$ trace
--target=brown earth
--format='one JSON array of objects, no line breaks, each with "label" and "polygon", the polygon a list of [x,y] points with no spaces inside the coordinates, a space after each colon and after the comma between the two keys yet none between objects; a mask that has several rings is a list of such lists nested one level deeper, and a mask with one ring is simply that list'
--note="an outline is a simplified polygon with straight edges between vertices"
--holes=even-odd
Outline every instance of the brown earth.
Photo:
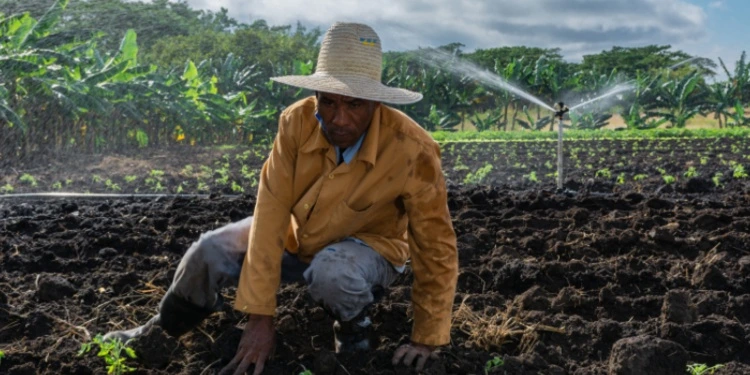
[{"label": "brown earth", "polygon": [[[556,192],[551,179],[532,184],[499,160],[495,173],[516,173],[520,178],[499,182],[501,175],[489,178],[496,186],[465,187],[449,182],[449,203],[459,242],[460,272],[452,343],[443,349],[440,359],[429,364],[426,374],[484,374],[486,362],[497,355],[506,363],[488,372],[500,374],[683,374],[688,363],[725,364],[716,374],[750,374],[750,186],[745,179],[725,179],[723,188],[712,185],[708,177],[728,167],[720,163],[701,164],[704,178],[682,178],[667,186],[659,177],[621,185],[604,178],[590,176],[591,171],[571,168],[565,192]],[[203,232],[251,214],[254,202],[253,195],[227,196],[215,193],[208,198],[106,199],[0,199],[0,348],[6,355],[0,361],[1,374],[105,374],[105,363],[93,353],[76,356],[81,344],[95,334],[143,323],[153,314],[183,252]],[[308,368],[315,374],[404,374],[412,371],[389,364],[393,350],[409,338],[411,277],[408,271],[373,310],[376,348],[365,356],[332,355],[332,319],[307,299],[304,285],[282,286],[276,323],[279,337],[276,353],[265,374],[297,374]],[[126,361],[139,374],[213,374],[232,358],[241,332],[242,316],[229,308],[234,290],[226,290],[227,305],[198,329],[177,340],[157,329],[130,344],[139,359]],[[677,170],[690,163],[691,152],[669,156],[667,167]],[[463,155],[471,171],[492,159],[492,154]],[[445,164],[450,181],[462,181],[466,171],[454,172],[456,150]],[[613,169],[620,159],[607,159]]]}]

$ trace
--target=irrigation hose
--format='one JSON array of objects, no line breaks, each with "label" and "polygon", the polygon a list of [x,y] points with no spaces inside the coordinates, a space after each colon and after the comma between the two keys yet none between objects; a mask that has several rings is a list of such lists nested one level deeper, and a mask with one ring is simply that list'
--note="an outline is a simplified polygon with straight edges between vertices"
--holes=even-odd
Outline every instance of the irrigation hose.
[{"label": "irrigation hose", "polygon": [[[59,199],[63,198],[84,199],[135,199],[142,198],[146,199],[169,198],[208,198],[212,196],[208,194],[124,194],[102,193],[80,193],[58,192],[46,192],[42,193],[26,193],[8,194],[0,195],[0,200],[4,199],[8,200],[13,199]],[[224,198],[235,198],[240,197],[240,195],[219,195]]]}]

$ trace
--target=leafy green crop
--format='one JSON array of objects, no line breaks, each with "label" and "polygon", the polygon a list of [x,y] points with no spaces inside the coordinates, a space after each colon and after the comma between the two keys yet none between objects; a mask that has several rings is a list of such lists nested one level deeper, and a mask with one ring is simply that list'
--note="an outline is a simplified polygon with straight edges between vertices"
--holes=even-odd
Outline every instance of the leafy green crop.
[{"label": "leafy green crop", "polygon": [[698,375],[715,374],[713,373],[724,365],[718,364],[710,367],[705,364],[692,364],[687,366],[687,372],[691,375]]},{"label": "leafy green crop", "polygon": [[132,372],[137,369],[124,364],[127,358],[136,359],[136,352],[125,343],[118,339],[104,341],[102,335],[98,334],[90,343],[83,343],[78,353],[78,357],[87,353],[92,349],[93,345],[97,345],[99,349],[97,356],[101,357],[105,360],[108,374],[120,375],[126,372]]},{"label": "leafy green crop", "polygon": [[492,370],[496,368],[500,367],[504,365],[504,363],[503,359],[497,356],[496,356],[491,359],[487,361],[485,365],[484,370],[485,375],[490,373],[489,372]]}]

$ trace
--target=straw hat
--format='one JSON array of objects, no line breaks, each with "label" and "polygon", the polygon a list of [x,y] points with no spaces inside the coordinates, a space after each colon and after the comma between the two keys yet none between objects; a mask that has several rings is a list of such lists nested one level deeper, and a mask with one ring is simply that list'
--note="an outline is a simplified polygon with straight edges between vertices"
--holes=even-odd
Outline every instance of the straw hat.
[{"label": "straw hat", "polygon": [[274,81],[311,90],[336,94],[394,104],[409,104],[414,103],[422,99],[422,94],[403,89],[385,86],[381,83],[382,61],[382,52],[380,39],[372,28],[363,24],[337,22],[330,27],[323,39],[317,62],[316,70],[312,75],[302,76],[289,76],[271,77]]}]

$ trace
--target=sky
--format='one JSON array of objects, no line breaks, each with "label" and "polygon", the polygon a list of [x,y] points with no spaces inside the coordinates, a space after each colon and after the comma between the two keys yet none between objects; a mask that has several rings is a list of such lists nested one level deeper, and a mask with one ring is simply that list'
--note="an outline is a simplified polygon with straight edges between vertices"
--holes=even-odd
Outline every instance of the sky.
[{"label": "sky", "polygon": [[[740,17],[750,14],[750,1],[746,0],[374,0],[186,0],[190,7],[215,11],[226,7],[230,16],[246,24],[262,18],[270,25],[294,25],[298,22],[309,28],[318,27],[324,31],[335,21],[361,22],[372,26],[379,35],[385,51],[397,51],[440,46],[455,42],[464,44],[463,52],[471,52],[476,49],[506,46],[524,46],[560,49],[564,59],[578,63],[584,55],[598,53],[616,46],[635,47],[653,44],[668,45],[694,56],[709,58],[717,62],[720,57],[732,71],[743,50],[750,50],[750,23]],[[725,76],[720,67],[718,80]]]}]

